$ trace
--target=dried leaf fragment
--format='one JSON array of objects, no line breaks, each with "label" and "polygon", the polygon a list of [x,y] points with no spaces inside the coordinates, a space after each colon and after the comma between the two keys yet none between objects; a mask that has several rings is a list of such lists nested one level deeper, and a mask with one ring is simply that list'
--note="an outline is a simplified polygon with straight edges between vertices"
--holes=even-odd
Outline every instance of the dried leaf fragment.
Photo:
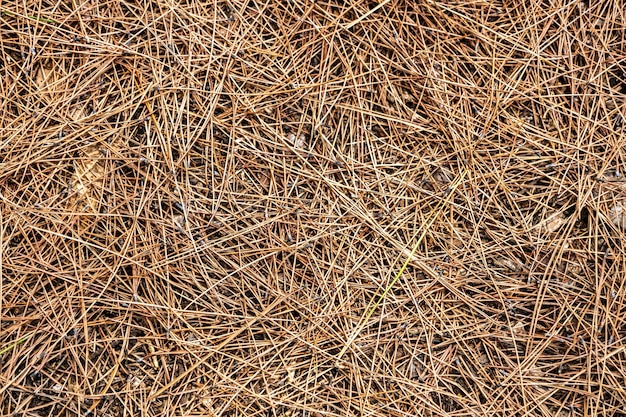
[{"label": "dried leaf fragment", "polygon": [[97,145],[91,145],[83,153],[83,157],[75,162],[75,171],[71,181],[73,189],[75,194],[71,201],[71,206],[74,207],[83,200],[93,211],[97,211],[98,202],[91,194],[94,185],[99,182],[104,178],[105,171],[101,153]]},{"label": "dried leaf fragment", "polygon": [[508,257],[502,257],[494,259],[494,264],[498,266],[506,268],[511,271],[516,272],[520,272],[523,268],[522,263],[517,259],[512,259]]},{"label": "dried leaf fragment", "polygon": [[613,205],[609,211],[608,216],[609,220],[616,226],[620,228],[626,228],[626,199],[621,201],[617,202]]},{"label": "dried leaf fragment", "polygon": [[545,220],[542,227],[545,232],[550,233],[554,233],[558,231],[567,221],[567,219],[564,213],[556,213]]}]

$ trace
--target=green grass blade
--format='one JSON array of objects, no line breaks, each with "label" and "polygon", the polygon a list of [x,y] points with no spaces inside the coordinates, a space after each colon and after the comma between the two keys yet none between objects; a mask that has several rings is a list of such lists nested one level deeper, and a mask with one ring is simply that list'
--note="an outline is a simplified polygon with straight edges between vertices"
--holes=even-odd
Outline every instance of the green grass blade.
[{"label": "green grass blade", "polygon": [[12,344],[0,350],[0,356],[10,351],[30,338],[33,334],[31,334],[22,337]]},{"label": "green grass blade", "polygon": [[451,185],[449,188],[449,193],[445,200],[437,208],[427,223],[422,226],[422,231],[412,250],[400,269],[389,284],[385,289],[376,302],[361,319],[359,324],[338,355],[337,362],[338,363],[347,350],[356,339],[380,304],[399,279],[407,267],[420,245],[423,239],[432,226],[436,219],[438,218],[442,208],[449,203],[455,191],[462,182],[466,175],[467,171],[463,171]]},{"label": "green grass blade", "polygon": [[12,12],[5,10],[0,10],[0,13],[10,16],[15,17],[21,17],[46,23],[53,24],[60,24],[56,20],[48,18],[35,16],[23,15]]}]

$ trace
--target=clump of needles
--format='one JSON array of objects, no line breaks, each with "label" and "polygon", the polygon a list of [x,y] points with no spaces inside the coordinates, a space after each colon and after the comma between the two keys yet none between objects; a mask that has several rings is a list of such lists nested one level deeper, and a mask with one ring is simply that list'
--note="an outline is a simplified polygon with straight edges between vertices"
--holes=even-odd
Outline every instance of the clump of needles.
[{"label": "clump of needles", "polygon": [[108,1],[8,0],[0,3],[0,414],[4,416],[250,416],[293,417],[386,416],[459,417],[463,416],[568,417],[625,415],[626,389],[626,5],[623,0],[352,0],[234,0]]}]

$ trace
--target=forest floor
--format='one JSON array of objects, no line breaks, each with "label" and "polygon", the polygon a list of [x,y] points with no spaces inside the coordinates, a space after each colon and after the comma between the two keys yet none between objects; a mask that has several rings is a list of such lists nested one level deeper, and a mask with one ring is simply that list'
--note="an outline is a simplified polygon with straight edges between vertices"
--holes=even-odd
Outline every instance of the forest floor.
[{"label": "forest floor", "polygon": [[292,1],[249,0],[93,1],[26,0],[0,2],[0,414],[8,416],[429,416],[625,416],[626,383],[626,6],[623,1],[462,0]]}]

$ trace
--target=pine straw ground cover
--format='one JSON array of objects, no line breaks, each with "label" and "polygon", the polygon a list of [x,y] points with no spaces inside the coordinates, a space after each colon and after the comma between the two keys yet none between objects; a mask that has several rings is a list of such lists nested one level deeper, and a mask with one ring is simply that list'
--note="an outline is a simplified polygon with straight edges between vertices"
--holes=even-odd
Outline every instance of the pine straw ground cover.
[{"label": "pine straw ground cover", "polygon": [[623,0],[361,1],[69,1],[0,2],[0,300],[0,415],[25,416],[95,415],[102,416],[624,416],[626,361],[626,239],[626,142],[624,138],[626,59],[626,12]]}]

